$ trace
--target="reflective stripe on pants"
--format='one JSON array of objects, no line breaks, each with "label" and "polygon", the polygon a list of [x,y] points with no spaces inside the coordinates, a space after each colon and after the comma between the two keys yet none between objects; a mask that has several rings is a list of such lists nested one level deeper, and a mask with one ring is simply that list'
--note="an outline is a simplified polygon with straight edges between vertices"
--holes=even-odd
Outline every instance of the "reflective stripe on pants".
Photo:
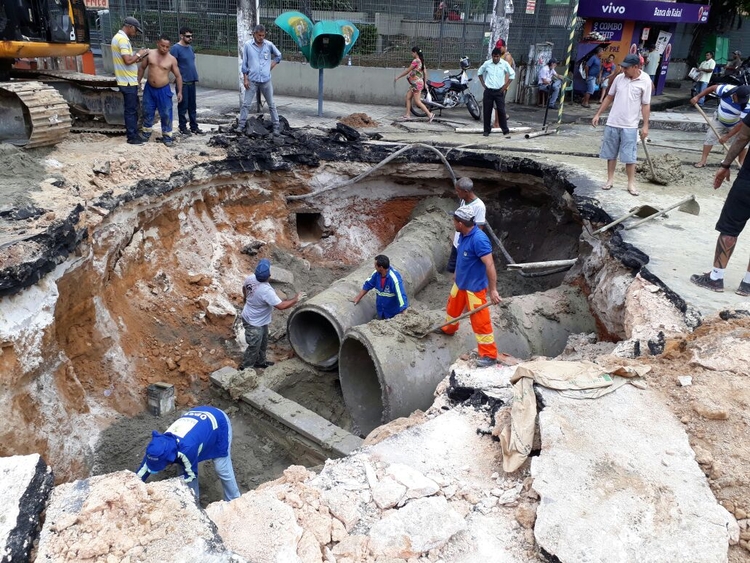
[{"label": "reflective stripe on pants", "polygon": [[[471,315],[470,320],[478,345],[478,352],[480,356],[496,359],[498,354],[494,336],[489,307]],[[472,311],[487,302],[487,289],[477,292],[472,292],[459,289],[454,282],[446,307],[446,321],[451,321],[460,316],[465,310]],[[455,322],[441,329],[447,334],[453,334],[459,329],[459,322]]]}]

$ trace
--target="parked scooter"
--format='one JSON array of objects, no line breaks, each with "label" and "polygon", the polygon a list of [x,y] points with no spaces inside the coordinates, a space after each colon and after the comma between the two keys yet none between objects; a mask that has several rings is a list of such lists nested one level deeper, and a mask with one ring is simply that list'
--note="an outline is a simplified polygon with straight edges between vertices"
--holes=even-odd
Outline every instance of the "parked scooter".
[{"label": "parked scooter", "polygon": [[[480,120],[480,112],[479,105],[468,85],[471,80],[465,71],[471,66],[468,57],[462,57],[460,61],[461,72],[450,75],[441,82],[425,81],[425,88],[421,91],[422,101],[431,111],[438,110],[451,109],[465,104],[471,116],[476,120]],[[416,105],[412,104],[411,112],[418,117],[427,116]],[[444,72],[448,74],[449,70]]]}]

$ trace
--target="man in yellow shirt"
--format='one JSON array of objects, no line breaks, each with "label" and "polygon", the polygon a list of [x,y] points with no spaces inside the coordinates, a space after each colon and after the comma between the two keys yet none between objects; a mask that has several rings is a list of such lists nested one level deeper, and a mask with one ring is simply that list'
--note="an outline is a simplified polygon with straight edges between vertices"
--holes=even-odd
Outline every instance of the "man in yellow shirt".
[{"label": "man in yellow shirt", "polygon": [[139,135],[137,129],[138,82],[138,63],[148,55],[148,49],[143,49],[134,54],[130,40],[143,31],[140,23],[135,17],[125,17],[123,26],[112,39],[111,44],[116,81],[119,89],[123,96],[124,106],[124,117],[127,134],[127,143],[132,144],[143,144],[143,140]]}]

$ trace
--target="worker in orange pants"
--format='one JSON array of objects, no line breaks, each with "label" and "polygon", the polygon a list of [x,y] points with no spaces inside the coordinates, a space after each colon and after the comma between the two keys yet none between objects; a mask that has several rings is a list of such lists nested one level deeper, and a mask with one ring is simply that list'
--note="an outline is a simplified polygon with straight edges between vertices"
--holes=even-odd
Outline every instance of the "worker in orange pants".
[{"label": "worker in orange pants", "polygon": [[[467,309],[471,311],[486,303],[488,290],[491,301],[495,304],[500,303],[501,299],[496,287],[497,279],[491,245],[486,234],[475,226],[474,219],[475,209],[468,206],[462,206],[453,213],[454,228],[460,233],[457,255],[455,282],[451,290],[446,309],[446,321],[452,321],[459,316]],[[485,308],[470,317],[472,326],[478,345],[479,358],[477,362],[477,367],[486,367],[496,364],[497,353],[489,309]],[[460,328],[457,321],[442,328],[442,332],[448,335],[454,334]]]}]

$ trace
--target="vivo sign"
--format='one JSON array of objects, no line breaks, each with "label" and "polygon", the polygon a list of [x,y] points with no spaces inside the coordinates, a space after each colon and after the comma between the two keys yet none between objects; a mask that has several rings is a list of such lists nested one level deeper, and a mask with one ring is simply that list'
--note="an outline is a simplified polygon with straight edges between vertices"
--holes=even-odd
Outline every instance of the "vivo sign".
[{"label": "vivo sign", "polygon": [[625,6],[617,6],[611,3],[610,4],[601,6],[602,12],[606,14],[615,14],[624,15],[626,10]]},{"label": "vivo sign", "polygon": [[703,23],[707,21],[709,12],[709,6],[658,1],[640,0],[620,0],[616,2],[611,0],[581,0],[579,12],[582,17],[589,17],[634,20],[648,22]]}]

